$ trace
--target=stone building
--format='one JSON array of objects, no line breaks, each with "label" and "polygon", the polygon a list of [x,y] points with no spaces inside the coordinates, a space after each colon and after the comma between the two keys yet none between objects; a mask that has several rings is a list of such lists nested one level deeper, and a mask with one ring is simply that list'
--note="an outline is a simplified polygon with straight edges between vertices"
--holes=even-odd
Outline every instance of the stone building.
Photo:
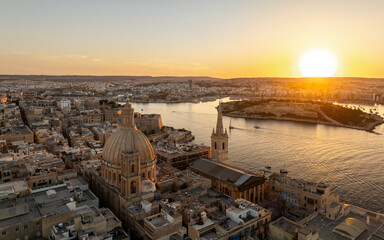
[{"label": "stone building", "polygon": [[185,170],[189,165],[191,163],[195,160],[199,158],[205,158],[210,159],[210,147],[208,146],[193,144],[184,144],[180,145],[168,144],[163,144],[161,145],[155,146],[155,152],[157,156],[158,162],[165,162],[173,167],[177,168],[181,170]]},{"label": "stone building", "polygon": [[182,226],[182,218],[180,214],[174,213],[169,213],[162,210],[160,213],[150,216],[144,219],[144,227],[146,235],[145,234],[144,239],[153,240],[159,239],[160,240],[166,240],[170,239],[169,236],[173,234],[178,232]]},{"label": "stone building", "polygon": [[15,127],[4,129],[3,128],[0,132],[0,140],[6,140],[7,142],[24,141],[29,143],[33,143],[34,141],[34,135],[30,128],[27,126],[17,126],[19,127]]},{"label": "stone building", "polygon": [[188,169],[202,176],[211,180],[212,187],[218,190],[227,195],[237,198],[242,198],[254,203],[261,203],[265,198],[265,194],[264,192],[265,188],[266,180],[264,176],[255,174],[221,163],[205,159],[196,159]]},{"label": "stone building", "polygon": [[218,115],[216,128],[216,132],[214,128],[211,137],[211,158],[220,162],[227,163],[228,163],[228,134],[226,130],[224,131],[222,119],[221,105],[217,106]]},{"label": "stone building", "polygon": [[269,224],[270,239],[275,240],[284,239],[291,240],[315,240],[319,239],[319,233],[315,230],[301,224],[288,219],[284,217],[282,217]]},{"label": "stone building", "polygon": [[84,110],[80,111],[80,114],[83,118],[83,123],[90,123],[101,122],[103,118],[103,115],[101,111],[97,109],[93,109],[95,110]]},{"label": "stone building", "polygon": [[[25,183],[14,183],[14,187],[7,186],[2,183],[3,191],[2,201],[0,201],[0,240],[19,239],[30,239],[39,238],[48,239],[51,235],[52,226],[69,221],[78,215],[83,219],[83,214],[85,209],[93,209],[94,215],[99,214],[99,202],[97,197],[88,189],[88,185],[80,177],[76,177],[49,187],[41,188],[26,192],[26,187]],[[115,228],[119,228],[121,224],[119,220],[112,216],[116,223],[100,230],[111,231]],[[82,226],[81,230],[89,229],[93,227],[95,227],[90,224]]]},{"label": "stone building", "polygon": [[309,212],[313,212],[326,207],[330,205],[331,203],[339,201],[339,197],[331,193],[330,187],[323,183],[317,183],[305,181],[301,179],[293,179],[289,177],[284,174],[279,174],[275,173],[270,176],[269,181],[269,187],[272,192],[276,192],[281,193],[282,196],[286,201],[289,206],[289,211],[293,212],[298,215],[301,212],[295,209],[304,209]]},{"label": "stone building", "polygon": [[222,117],[221,108],[220,104],[217,108],[218,113],[217,124],[211,136],[211,160],[202,158],[195,160],[188,169],[198,174],[211,180],[212,187],[222,192],[227,195],[238,198],[243,198],[254,203],[260,203],[266,198],[264,193],[266,184],[266,178],[261,174],[254,172],[246,171],[230,165],[228,163],[228,135],[227,131],[224,132]]},{"label": "stone building", "polygon": [[159,114],[146,114],[136,113],[136,116],[135,121],[137,125],[137,129],[138,128],[143,132],[147,132],[145,133],[150,134],[159,133],[162,127],[163,127],[161,115]]},{"label": "stone building", "polygon": [[127,208],[133,204],[138,204],[143,200],[153,201],[154,196],[156,177],[156,156],[152,147],[149,141],[143,133],[137,129],[134,120],[134,110],[129,101],[122,110],[121,115],[121,122],[119,127],[108,139],[105,144],[101,159],[101,170],[100,174],[95,172],[92,176],[92,187],[96,194],[100,197],[100,201],[114,212],[122,222],[126,228],[128,221]]}]

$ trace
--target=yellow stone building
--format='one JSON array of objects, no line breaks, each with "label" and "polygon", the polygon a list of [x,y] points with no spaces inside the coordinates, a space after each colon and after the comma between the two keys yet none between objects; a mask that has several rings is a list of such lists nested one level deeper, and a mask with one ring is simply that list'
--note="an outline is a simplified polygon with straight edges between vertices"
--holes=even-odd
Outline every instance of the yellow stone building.
[{"label": "yellow stone building", "polygon": [[217,108],[218,114],[216,129],[214,129],[211,138],[211,160],[201,158],[194,161],[189,168],[189,170],[211,180],[212,187],[231,197],[243,198],[251,202],[259,204],[264,201],[265,197],[266,178],[262,174],[244,170],[232,165],[228,164],[228,134],[226,130],[224,130],[222,119],[221,107],[220,104]]},{"label": "yellow stone building", "polygon": [[128,219],[127,212],[128,207],[133,204],[138,204],[143,200],[153,201],[154,197],[156,177],[156,156],[151,144],[147,138],[136,126],[134,120],[134,110],[129,102],[122,110],[121,117],[121,123],[119,127],[107,140],[103,150],[101,161],[101,174],[93,173],[92,178],[92,189],[100,198],[100,202],[110,208],[122,222],[124,226],[127,226]]}]

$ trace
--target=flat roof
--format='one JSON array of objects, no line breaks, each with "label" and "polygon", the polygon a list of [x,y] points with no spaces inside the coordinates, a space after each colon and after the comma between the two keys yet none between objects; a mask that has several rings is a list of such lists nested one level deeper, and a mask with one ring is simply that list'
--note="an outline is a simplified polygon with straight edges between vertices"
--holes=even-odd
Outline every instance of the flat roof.
[{"label": "flat roof", "polygon": [[280,229],[284,230],[286,232],[291,234],[295,234],[300,227],[296,224],[293,222],[289,220],[284,217],[282,217],[273,222],[271,224],[279,228]]},{"label": "flat roof", "polygon": [[383,226],[383,223],[376,222],[372,217],[368,226],[366,223],[366,216],[362,216],[351,212],[350,213],[334,221],[334,220],[329,219],[325,216],[320,214],[314,218],[307,222],[307,226],[318,231],[319,233],[319,237],[323,239],[344,240],[347,238],[333,232],[334,228],[344,221],[345,219],[349,218],[353,218],[367,225],[367,229],[363,233],[356,238],[356,240],[362,240],[369,239],[369,237],[373,236],[378,229]]}]

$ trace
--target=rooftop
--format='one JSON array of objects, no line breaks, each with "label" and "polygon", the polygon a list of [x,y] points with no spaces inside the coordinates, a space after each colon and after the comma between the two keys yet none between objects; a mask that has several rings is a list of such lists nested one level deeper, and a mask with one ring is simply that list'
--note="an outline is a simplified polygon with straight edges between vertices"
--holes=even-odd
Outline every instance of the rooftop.
[{"label": "rooftop", "polygon": [[171,223],[167,218],[167,213],[163,212],[160,213],[149,217],[148,216],[145,220],[149,222],[150,224],[156,228],[160,228],[160,227],[171,224]]},{"label": "rooftop", "polygon": [[[67,204],[68,203],[75,201],[74,195],[68,187],[62,184],[55,186],[51,186],[34,192],[30,195],[23,197],[19,197],[16,199],[8,200],[0,202],[0,209],[2,209],[2,213],[0,213],[0,228],[7,226],[13,225],[18,223],[25,222],[51,215],[60,214],[71,211]],[[96,196],[88,189],[83,192],[83,198],[76,200],[76,206],[78,207],[94,203],[98,204],[93,200],[97,200]],[[54,190],[56,194],[47,194],[47,191],[54,192],[49,190]]]},{"label": "rooftop", "polygon": [[[351,212],[346,215],[334,221],[330,219],[325,216],[320,214],[308,222],[307,226],[314,229],[318,231],[320,238],[324,239],[343,240],[346,238],[334,232],[333,232],[335,228],[347,219],[352,218],[357,220],[366,225],[366,230],[362,232],[363,233],[356,238],[358,240],[369,239],[370,235],[371,236],[381,228],[383,228],[383,223],[377,222],[372,218],[367,225],[367,218],[368,214],[365,216],[355,213]],[[376,233],[379,234],[380,237],[380,233]]]},{"label": "rooftop", "polygon": [[187,153],[194,153],[195,151],[199,151],[203,149],[207,149],[208,151],[209,147],[208,146],[195,144],[173,144],[167,143],[169,144],[163,144],[155,146],[155,149],[157,153],[161,153],[172,156],[175,155]]},{"label": "rooftop", "polygon": [[23,134],[33,134],[33,133],[28,126],[16,126],[18,127],[5,128],[1,128],[0,136],[1,135],[7,135],[9,136]]},{"label": "rooftop", "polygon": [[265,181],[265,177],[261,175],[253,174],[244,171],[235,167],[206,159],[201,158],[194,161],[189,168],[196,171],[221,180],[233,185],[234,185],[240,189],[247,189],[256,185],[263,184]]}]

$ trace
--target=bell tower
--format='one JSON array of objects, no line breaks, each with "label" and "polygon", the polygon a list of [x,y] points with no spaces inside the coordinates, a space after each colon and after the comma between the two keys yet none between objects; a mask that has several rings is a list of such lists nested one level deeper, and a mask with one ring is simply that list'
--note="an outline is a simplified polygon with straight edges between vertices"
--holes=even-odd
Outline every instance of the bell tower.
[{"label": "bell tower", "polygon": [[214,160],[225,163],[228,163],[228,134],[226,128],[224,132],[224,130],[222,118],[221,107],[220,103],[217,109],[218,113],[216,129],[216,132],[214,128],[211,137],[211,159]]},{"label": "bell tower", "polygon": [[131,197],[135,197],[139,196],[141,192],[141,188],[140,161],[139,152],[135,151],[124,151],[120,153],[121,159],[121,191],[123,195],[129,198]]}]

